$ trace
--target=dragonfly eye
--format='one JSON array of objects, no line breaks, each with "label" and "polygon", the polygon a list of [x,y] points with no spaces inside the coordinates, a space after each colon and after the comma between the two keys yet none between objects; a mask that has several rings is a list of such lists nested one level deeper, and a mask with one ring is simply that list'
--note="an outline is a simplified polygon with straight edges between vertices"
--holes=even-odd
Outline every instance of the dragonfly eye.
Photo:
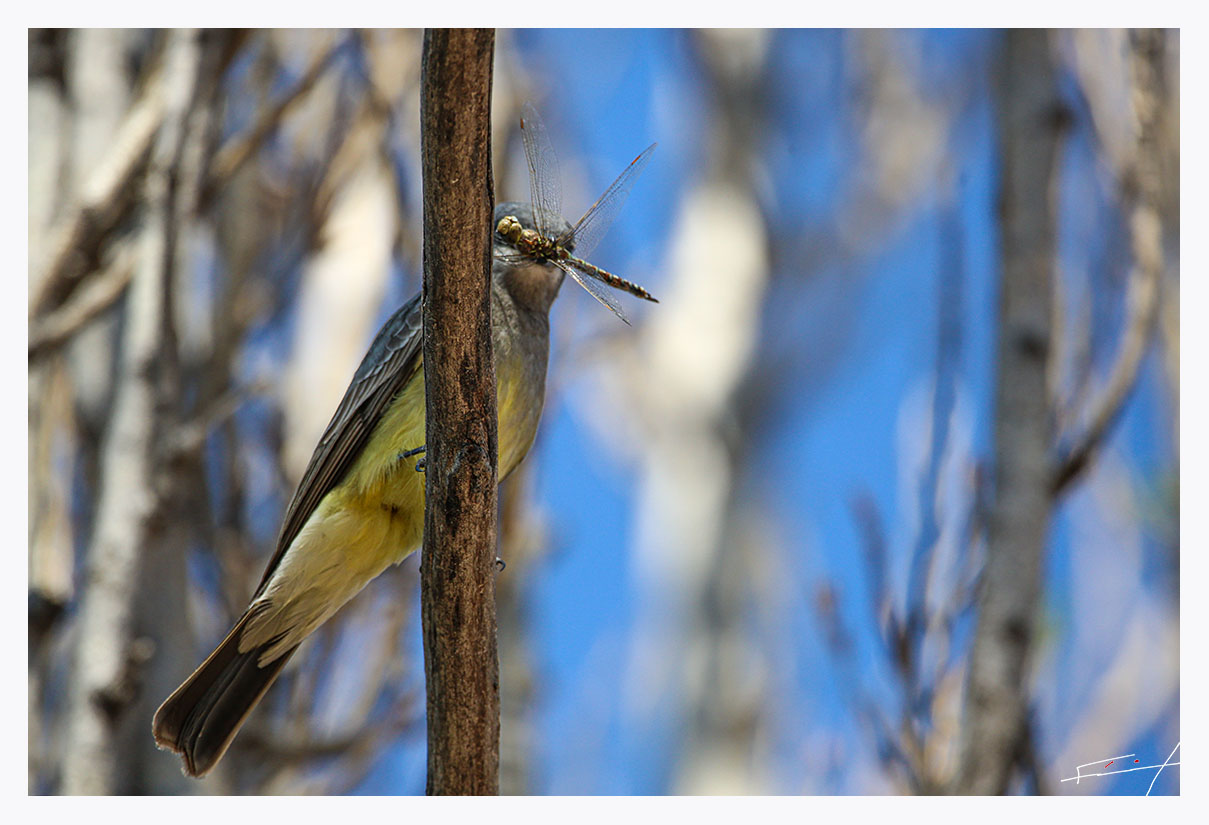
[{"label": "dragonfly eye", "polygon": [[496,230],[501,236],[515,244],[522,234],[522,227],[518,219],[514,216],[509,215],[501,219],[497,225]]}]

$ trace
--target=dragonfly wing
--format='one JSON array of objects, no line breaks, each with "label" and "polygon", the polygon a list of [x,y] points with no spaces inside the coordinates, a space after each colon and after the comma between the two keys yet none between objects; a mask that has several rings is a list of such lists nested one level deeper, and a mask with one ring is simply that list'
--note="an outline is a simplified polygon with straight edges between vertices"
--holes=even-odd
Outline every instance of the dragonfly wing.
[{"label": "dragonfly wing", "polygon": [[543,122],[531,103],[527,102],[522,105],[521,132],[528,168],[532,203],[537,231],[544,237],[552,238],[562,219],[561,204],[561,184],[557,157]]},{"label": "dragonfly wing", "polygon": [[557,244],[564,245],[573,240],[574,253],[577,257],[584,258],[591,254],[610,226],[624,203],[638,176],[650,158],[657,144],[652,144],[630,163],[630,164],[587,211],[570,231],[557,239]]},{"label": "dragonfly wing", "polygon": [[565,272],[571,275],[574,280],[598,301],[607,307],[629,326],[630,322],[615,299],[597,285],[590,276],[582,273],[574,266],[562,261],[553,261]]},{"label": "dragonfly wing", "polygon": [[504,263],[511,265],[523,265],[536,263],[536,260],[531,256],[519,252],[497,253],[494,254],[494,261]]}]

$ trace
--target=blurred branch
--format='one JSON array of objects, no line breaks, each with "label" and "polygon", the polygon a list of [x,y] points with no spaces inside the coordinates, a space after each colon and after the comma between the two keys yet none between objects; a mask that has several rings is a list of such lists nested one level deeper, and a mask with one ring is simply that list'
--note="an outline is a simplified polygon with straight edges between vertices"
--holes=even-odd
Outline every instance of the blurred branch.
[{"label": "blurred branch", "polygon": [[322,758],[342,757],[364,749],[372,753],[414,724],[420,717],[418,696],[409,695],[401,698],[386,718],[371,725],[359,725],[330,736],[318,736],[308,730],[294,737],[275,730],[270,736],[260,729],[245,736],[244,750],[254,750],[262,757],[284,765],[306,764]]},{"label": "blurred branch", "polygon": [[850,499],[850,508],[860,534],[860,546],[863,552],[863,560],[865,564],[869,603],[875,614],[875,625],[886,639],[890,637],[892,624],[897,622],[893,612],[886,581],[887,559],[887,544],[881,515],[873,496],[866,490],[857,493]]},{"label": "blurred branch", "polygon": [[173,180],[186,137],[185,125],[197,85],[200,54],[199,35],[191,30],[169,33],[162,68],[162,117],[151,154],[144,194],[146,213],[140,240],[140,255],[127,300],[127,317],[111,423],[106,442],[96,524],[86,563],[86,584],[81,600],[74,675],[69,702],[69,744],[64,766],[63,791],[69,794],[114,794],[120,750],[116,742],[118,723],[132,697],[128,686],[138,678],[130,672],[145,660],[132,636],[134,591],[141,557],[159,528],[155,521],[161,505],[157,488],[157,440],[161,433],[160,381],[168,344],[174,340],[169,300],[176,235]]},{"label": "blurred branch", "polygon": [[[897,768],[912,792],[919,792],[923,776],[919,758],[922,749],[911,728],[900,726],[898,734],[882,708],[869,694],[863,674],[863,661],[858,661],[858,649],[842,617],[841,593],[837,586],[829,582],[819,586],[809,601],[826,633],[825,638],[828,650],[840,673],[837,686],[839,692],[871,735],[879,761],[888,769]],[[867,540],[881,530],[867,519],[877,519],[876,512],[854,502],[854,513],[861,524],[875,532],[866,532]]]},{"label": "blurred branch", "polygon": [[769,774],[755,757],[764,744],[774,663],[760,646],[748,643],[763,594],[760,576],[775,553],[762,529],[766,514],[743,495],[750,468],[746,464],[754,428],[746,415],[769,365],[757,356],[762,339],[762,302],[769,287],[768,230],[752,178],[761,163],[755,148],[766,138],[772,114],[761,82],[768,67],[770,34],[760,31],[695,31],[688,42],[703,95],[698,170],[675,212],[670,263],[660,297],[667,300],[634,331],[580,342],[593,359],[600,358],[603,376],[626,393],[620,407],[599,415],[597,426],[619,454],[633,460],[639,483],[635,501],[639,584],[651,598],[639,650],[663,671],[647,689],[653,698],[636,703],[634,723],[680,737],[671,788],[676,793],[759,793],[769,788]]},{"label": "blurred branch", "polygon": [[901,629],[904,637],[898,662],[907,694],[905,698],[909,716],[923,712],[927,693],[932,686],[925,683],[920,667],[924,644],[935,617],[929,615],[928,596],[935,584],[933,575],[941,542],[941,477],[957,402],[957,382],[963,342],[962,323],[964,300],[964,279],[960,222],[953,209],[942,222],[940,245],[943,257],[937,280],[937,331],[935,376],[931,404],[929,454],[919,485],[918,498],[919,527],[908,573],[904,620]]},{"label": "blurred branch", "polygon": [[[934,374],[929,415],[928,451],[918,472],[919,481],[916,497],[918,524],[907,569],[904,597],[899,601],[887,578],[888,539],[876,501],[870,493],[861,489],[850,499],[850,508],[859,533],[869,603],[885,660],[894,676],[895,704],[898,709],[897,745],[892,751],[879,741],[876,748],[885,767],[900,769],[912,794],[937,794],[952,779],[944,774],[943,758],[952,750],[950,737],[936,723],[939,686],[954,665],[949,659],[956,616],[970,600],[958,575],[942,593],[938,572],[946,524],[945,469],[957,403],[957,381],[963,341],[961,321],[964,307],[962,241],[955,207],[948,210],[941,224],[940,244],[944,257],[936,283],[937,325]],[[970,503],[965,525],[954,532],[956,560],[969,562],[974,544],[972,528],[978,508],[976,492]],[[862,681],[870,677],[851,666],[851,679]],[[925,668],[925,653],[934,654],[935,667]],[[875,739],[886,734],[873,729]]]},{"label": "blurred branch", "polygon": [[92,320],[116,303],[123,294],[133,275],[137,256],[135,244],[123,244],[114,259],[98,277],[92,279],[69,296],[66,302],[42,316],[31,319],[28,341],[28,357],[31,362],[56,350]]},{"label": "blurred branch", "polygon": [[[303,742],[273,741],[263,755],[288,766],[258,789],[263,793],[272,794],[344,795],[352,792],[365,778],[367,772],[385,749],[402,738],[417,734],[423,723],[422,698],[413,694],[406,694],[399,697],[390,707],[380,714],[374,724],[347,736],[338,736]],[[320,760],[335,761],[335,768],[317,775],[310,768]]]},{"label": "blurred branch", "polygon": [[[239,747],[242,758],[286,769],[269,780],[269,787],[288,786],[294,767],[309,771],[318,760],[338,757],[341,765],[328,772],[346,775],[358,773],[361,766],[380,752],[381,748],[422,718],[421,699],[412,692],[398,693],[399,649],[409,613],[395,591],[387,596],[387,616],[384,625],[373,601],[362,596],[343,608],[334,621],[324,625],[323,648],[309,652],[302,672],[295,676],[286,717],[272,721],[262,718],[259,724],[246,730]],[[313,723],[315,698],[320,680],[330,677],[339,647],[348,634],[360,634],[372,628],[376,637],[375,651],[359,664],[358,695],[347,712],[342,709],[340,731],[320,734]],[[398,575],[391,575],[388,590],[405,592]],[[390,700],[388,709],[374,713],[384,698]],[[415,584],[408,577],[405,584]]]},{"label": "blurred branch", "polygon": [[1060,137],[1069,116],[1058,94],[1049,33],[1036,30],[1006,32],[997,91],[997,122],[1000,138],[1000,211],[1002,271],[994,416],[995,467],[994,496],[988,530],[986,563],[978,603],[978,618],[968,671],[959,774],[953,789],[960,794],[1005,794],[1020,759],[1027,725],[1028,673],[1040,600],[1042,560],[1052,507],[1049,482],[1051,433],[1050,408],[1046,394],[1055,256],[1054,178]]},{"label": "blurred branch", "polygon": [[[140,190],[136,183],[146,166],[147,159],[165,118],[167,85],[174,80],[164,76],[163,51],[158,51],[151,59],[151,65],[142,83],[142,93],[126,114],[107,156],[98,164],[81,190],[79,201],[71,215],[51,232],[49,262],[37,283],[30,318],[37,318],[59,307],[84,280],[101,266],[102,249],[137,201]],[[236,32],[222,38],[224,50],[212,76],[203,78],[202,82],[217,87],[225,70],[243,42],[245,34]]]},{"label": "blurred branch", "polygon": [[[533,462],[521,463],[501,487],[502,499],[499,518],[500,556],[507,566],[496,579],[496,597],[499,631],[501,714],[500,737],[500,792],[504,795],[526,795],[532,793],[530,764],[534,732],[531,717],[534,694],[533,657],[526,606],[528,574],[537,558],[546,550],[545,538],[531,493]],[[547,396],[547,406],[554,407],[554,400]]]},{"label": "blurred branch", "polygon": [[[934,794],[940,792],[945,780],[931,755],[947,746],[935,723],[934,690],[947,664],[946,655],[939,655],[938,670],[927,682],[921,665],[923,644],[929,642],[946,651],[951,641],[955,596],[945,601],[939,611],[928,611],[926,593],[915,597],[908,593],[905,618],[898,613],[885,575],[886,539],[879,511],[871,495],[860,491],[849,503],[860,534],[865,566],[864,575],[869,584],[869,599],[884,656],[895,677],[899,715],[897,727],[892,726],[863,686],[869,678],[866,671],[850,661],[855,655],[848,633],[840,628],[837,589],[833,584],[815,601],[817,613],[825,620],[832,656],[845,672],[844,695],[850,696],[859,716],[870,725],[880,760],[886,768],[899,768],[912,794]],[[935,541],[925,554],[927,566],[934,563],[936,553]],[[921,524],[920,537],[930,529]]]},{"label": "blurred branch", "polygon": [[236,412],[249,398],[266,394],[273,388],[268,380],[260,380],[250,385],[233,387],[221,396],[211,401],[190,420],[179,423],[176,431],[168,446],[169,454],[185,454],[195,452],[201,448],[205,439],[214,428],[222,424]]},{"label": "blurred branch", "polygon": [[1047,780],[1044,771],[1044,760],[1040,752],[1040,744],[1038,740],[1039,722],[1031,712],[1026,726],[1025,739],[1022,745],[1021,766],[1032,785],[1034,794],[1040,796],[1047,796],[1052,794],[1053,790],[1052,783]]},{"label": "blurred branch", "polygon": [[207,202],[217,189],[221,188],[233,177],[264,143],[294,106],[309,92],[324,73],[332,64],[343,43],[339,41],[313,62],[296,84],[275,104],[262,113],[257,122],[246,131],[229,139],[217,152],[211,165],[210,174],[205,186],[202,201]]},{"label": "blurred branch", "polygon": [[1136,379],[1158,318],[1159,288],[1164,259],[1160,210],[1162,196],[1159,143],[1159,135],[1163,101],[1162,85],[1163,33],[1154,29],[1130,32],[1133,84],[1131,97],[1136,118],[1136,141],[1131,168],[1127,170],[1122,182],[1126,191],[1123,201],[1132,204],[1129,217],[1130,239],[1135,262],[1130,276],[1126,327],[1120,348],[1104,389],[1092,400],[1086,428],[1055,460],[1050,483],[1054,495],[1060,495],[1083,472],[1119,417]]},{"label": "blurred branch", "polygon": [[157,55],[143,87],[143,92],[128,112],[108,155],[92,174],[81,192],[80,201],[70,216],[51,234],[49,262],[37,285],[31,311],[31,318],[37,318],[60,306],[81,281],[96,269],[102,246],[135,201],[139,189],[134,184],[144,167],[149,152],[164,119],[167,100],[167,86],[172,79],[165,75],[162,55]]}]

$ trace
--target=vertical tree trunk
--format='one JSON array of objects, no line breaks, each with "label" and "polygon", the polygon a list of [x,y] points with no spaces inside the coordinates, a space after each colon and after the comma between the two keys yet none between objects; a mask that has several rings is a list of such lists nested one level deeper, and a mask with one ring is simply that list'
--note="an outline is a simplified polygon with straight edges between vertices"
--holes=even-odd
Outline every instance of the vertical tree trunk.
[{"label": "vertical tree trunk", "polygon": [[994,498],[988,525],[987,556],[978,602],[978,623],[969,667],[962,749],[962,766],[955,790],[968,794],[1001,794],[1007,791],[1025,739],[1028,714],[1028,675],[1039,605],[1043,552],[1051,516],[1049,473],[1052,437],[1046,381],[1050,342],[1052,281],[1055,264],[1055,209],[1052,183],[1063,118],[1054,78],[1054,64],[1048,32],[1040,30],[1008,32],[999,77],[997,111],[1001,158],[1000,213],[1002,271],[995,406]]},{"label": "vertical tree trunk", "polygon": [[118,723],[134,697],[140,668],[150,653],[133,638],[133,608],[141,556],[156,532],[158,438],[162,435],[158,385],[172,322],[168,295],[174,251],[174,177],[183,143],[186,117],[196,87],[200,40],[196,32],[175,32],[169,35],[164,67],[166,109],[148,169],[139,261],[129,290],[122,354],[112,416],[104,447],[104,468],[96,524],[87,559],[69,711],[68,744],[63,771],[63,792],[70,794],[109,794],[115,792]]},{"label": "vertical tree trunk", "polygon": [[[709,147],[698,185],[686,192],[677,230],[665,304],[650,319],[649,351],[638,381],[675,391],[661,393],[659,417],[677,425],[653,429],[644,436],[641,507],[671,524],[656,551],[679,561],[663,564],[662,581],[651,586],[679,590],[681,631],[664,636],[665,650],[656,653],[678,667],[680,683],[672,686],[683,702],[686,729],[673,793],[769,793],[769,776],[757,759],[769,696],[771,667],[764,650],[744,642],[752,606],[760,601],[760,573],[767,565],[767,548],[751,528],[755,518],[741,495],[750,432],[743,414],[758,366],[755,356],[762,318],[759,310],[769,284],[768,240],[750,173],[766,122],[765,99],[759,88],[770,39],[764,32],[699,32],[696,41],[701,68],[701,83],[711,101]],[[679,500],[668,506],[667,490],[680,490]],[[693,360],[684,359],[685,341],[692,341]],[[713,295],[710,301],[691,300],[692,293]],[[714,231],[721,221],[729,228],[724,234]]]},{"label": "vertical tree trunk", "polygon": [[498,794],[499,738],[499,686],[494,595],[497,483],[497,416],[490,319],[492,185],[489,118],[494,34],[492,30],[430,30],[425,33],[421,105],[424,212],[423,356],[426,384],[427,455],[426,506],[421,586],[427,700],[428,794]]}]

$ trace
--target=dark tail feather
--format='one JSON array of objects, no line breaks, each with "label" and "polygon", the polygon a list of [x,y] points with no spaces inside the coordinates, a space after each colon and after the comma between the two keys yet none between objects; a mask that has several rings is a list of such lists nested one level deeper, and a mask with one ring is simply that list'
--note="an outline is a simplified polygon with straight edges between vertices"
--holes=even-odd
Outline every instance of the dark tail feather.
[{"label": "dark tail feather", "polygon": [[291,649],[262,668],[256,663],[264,648],[256,648],[243,653],[238,652],[238,639],[250,615],[245,614],[215,651],[201,665],[158,709],[153,720],[153,733],[158,746],[172,750],[183,757],[185,774],[198,778],[210,771],[223,755],[245,719],[277,677],[297,647]]}]

